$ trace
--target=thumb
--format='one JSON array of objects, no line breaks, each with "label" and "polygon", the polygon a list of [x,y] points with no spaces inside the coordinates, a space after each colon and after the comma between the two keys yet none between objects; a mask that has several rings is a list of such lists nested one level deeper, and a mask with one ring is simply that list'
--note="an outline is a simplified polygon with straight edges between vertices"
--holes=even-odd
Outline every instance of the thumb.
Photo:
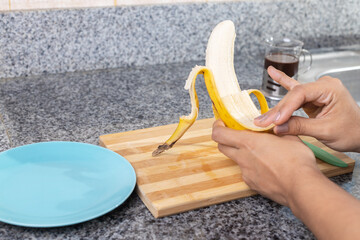
[{"label": "thumb", "polygon": [[281,125],[275,126],[274,131],[275,134],[280,135],[304,135],[309,136],[316,137],[320,131],[321,127],[320,125],[323,125],[319,119],[305,118],[303,117],[293,116],[285,123]]}]

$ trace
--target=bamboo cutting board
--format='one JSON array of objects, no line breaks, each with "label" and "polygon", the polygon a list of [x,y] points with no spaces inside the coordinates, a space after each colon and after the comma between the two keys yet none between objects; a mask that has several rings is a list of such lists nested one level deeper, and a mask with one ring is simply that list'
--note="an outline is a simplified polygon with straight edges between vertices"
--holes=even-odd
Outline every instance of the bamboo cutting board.
[{"label": "bamboo cutting board", "polygon": [[[215,119],[198,120],[172,148],[156,157],[152,157],[152,151],[165,141],[176,128],[177,124],[156,127],[100,136],[100,145],[118,153],[127,159],[135,169],[137,177],[137,193],[147,207],[156,218],[236,199],[257,194],[246,185],[242,179],[241,171],[238,165],[218,151],[216,143],[211,138],[212,125]],[[328,177],[353,172],[355,161],[344,154],[329,149],[313,138],[303,137],[309,142],[324,149],[340,158],[350,166],[346,168],[341,168],[330,165],[317,159],[318,168]]]}]

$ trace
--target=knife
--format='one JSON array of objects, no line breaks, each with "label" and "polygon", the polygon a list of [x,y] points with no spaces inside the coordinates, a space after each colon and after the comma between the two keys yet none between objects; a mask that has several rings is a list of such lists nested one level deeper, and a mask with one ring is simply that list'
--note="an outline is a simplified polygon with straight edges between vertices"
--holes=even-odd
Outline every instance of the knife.
[{"label": "knife", "polygon": [[315,156],[315,157],[332,165],[340,167],[348,167],[348,164],[342,161],[342,160],[335,156],[316,146],[304,140],[301,141],[308,146],[313,152]]}]

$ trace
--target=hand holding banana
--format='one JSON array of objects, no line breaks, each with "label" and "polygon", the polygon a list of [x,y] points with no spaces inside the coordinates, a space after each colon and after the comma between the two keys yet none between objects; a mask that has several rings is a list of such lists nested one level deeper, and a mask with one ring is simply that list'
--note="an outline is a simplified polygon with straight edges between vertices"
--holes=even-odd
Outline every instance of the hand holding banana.
[{"label": "hand holding banana", "polygon": [[[270,66],[269,73],[273,79],[285,87],[289,92],[279,104],[270,111],[265,98],[259,90],[241,90],[236,77],[233,62],[235,35],[234,23],[228,20],[220,23],[213,29],[209,39],[206,51],[206,66],[195,66],[190,73],[184,87],[189,91],[191,102],[191,111],[189,115],[180,117],[179,123],[173,134],[153,152],[153,157],[172,147],[194,123],[197,117],[199,109],[199,104],[195,88],[195,82],[198,75],[203,74],[208,92],[211,99],[215,117],[222,120],[227,127],[238,130],[246,129],[261,132],[274,130],[276,134],[306,135],[314,137],[333,149],[343,151],[360,150],[358,135],[360,130],[360,109],[340,81],[329,77],[324,77],[313,83],[301,85],[295,80]],[[310,119],[292,116],[292,113],[300,107],[304,108]],[[258,110],[248,94],[254,93],[260,104],[261,111]],[[346,125],[347,130],[343,131]]]},{"label": "hand holding banana", "polygon": [[[352,238],[359,235],[360,213],[360,204],[356,199],[330,181],[318,170],[313,152],[302,143],[298,137],[292,136],[277,136],[273,134],[259,133],[273,129],[276,134],[305,135],[313,136],[334,149],[345,151],[360,151],[360,109],[340,81],[329,77],[322,78],[315,82],[302,85],[287,76],[283,73],[272,68],[268,70],[271,77],[285,87],[289,92],[279,103],[276,107],[269,111],[267,103],[263,95],[257,90],[241,90],[236,78],[233,65],[233,54],[235,34],[234,24],[230,21],[224,21],[216,26],[210,36],[206,52],[206,66],[197,66],[191,71],[185,86],[189,91],[191,102],[191,113],[187,116],[182,116],[176,129],[167,141],[161,145],[153,152],[153,157],[173,146],[197,119],[199,105],[195,89],[195,81],[198,74],[203,74],[208,92],[213,104],[214,117],[222,119],[216,121],[213,128],[212,139],[218,143],[219,150],[240,165],[244,181],[253,189],[266,196],[280,203],[288,206],[315,234],[319,238],[327,239]],[[301,106],[311,119],[295,117],[291,114]],[[261,115],[249,96],[252,92],[257,97],[261,108]],[[253,131],[235,131],[246,129]]]},{"label": "hand holding banana", "polygon": [[[304,135],[314,137],[332,149],[339,151],[353,151],[360,152],[360,109],[355,101],[339,79],[326,76],[321,78],[317,81],[305,84],[301,84],[288,76],[272,67],[269,67],[268,72],[272,78],[286,88],[289,92],[276,106],[266,113],[255,119],[255,124],[264,127],[270,124],[275,124],[274,133],[278,135]],[[296,116],[292,116],[293,112],[302,107],[310,118],[305,118]]]},{"label": "hand holding banana", "polygon": [[[219,150],[224,154],[238,163],[241,168],[243,180],[253,189],[265,196],[281,204],[289,206],[294,214],[305,223],[318,239],[352,239],[360,234],[359,228],[360,222],[360,201],[325,177],[316,166],[315,159],[310,149],[300,142],[299,138],[290,135],[304,134],[316,137],[334,149],[360,152],[360,109],[345,88],[338,79],[325,77],[313,83],[301,85],[281,72],[269,67],[268,71],[271,77],[290,91],[279,104],[267,113],[257,118],[255,122],[261,126],[266,126],[271,123],[275,123],[274,132],[282,136],[264,133],[260,134],[252,131],[238,131],[228,128],[219,120],[214,123],[212,135],[213,140],[217,142]],[[294,111],[302,106],[309,116],[309,119],[290,116]]]}]

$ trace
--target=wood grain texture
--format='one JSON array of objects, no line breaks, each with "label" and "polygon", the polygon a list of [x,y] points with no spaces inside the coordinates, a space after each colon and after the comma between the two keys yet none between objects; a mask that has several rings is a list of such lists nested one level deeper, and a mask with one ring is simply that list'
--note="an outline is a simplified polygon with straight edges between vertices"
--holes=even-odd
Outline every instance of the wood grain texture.
[{"label": "wood grain texture", "polygon": [[[100,136],[100,145],[118,153],[127,159],[135,169],[137,177],[137,192],[144,203],[155,217],[160,217],[190,210],[257,194],[244,183],[239,166],[218,151],[216,143],[211,140],[211,129],[214,119],[203,119],[196,122],[173,148],[153,158],[151,153],[171,135],[177,124],[156,127]],[[337,152],[326,147],[315,139],[308,137],[301,137],[305,140],[335,155],[350,165],[346,169],[330,165],[317,159],[318,168],[328,177],[353,172],[355,161],[344,154]]]}]

